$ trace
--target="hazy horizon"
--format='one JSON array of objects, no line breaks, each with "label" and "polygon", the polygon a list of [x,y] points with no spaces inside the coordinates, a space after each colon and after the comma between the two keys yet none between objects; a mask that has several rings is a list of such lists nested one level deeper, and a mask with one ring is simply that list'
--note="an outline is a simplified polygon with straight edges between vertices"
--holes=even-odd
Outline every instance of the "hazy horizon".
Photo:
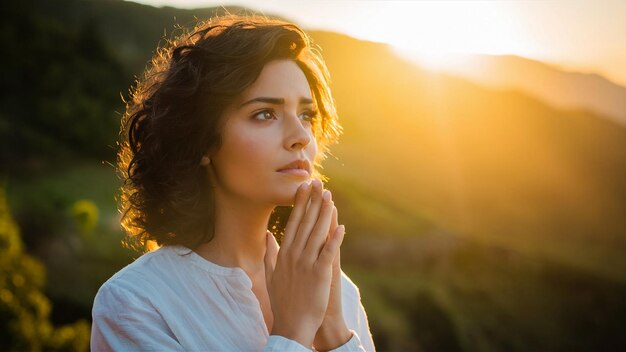
[{"label": "hazy horizon", "polygon": [[626,0],[605,0],[594,2],[574,0],[496,2],[472,1],[445,1],[441,2],[425,1],[358,1],[354,0],[330,1],[272,1],[260,2],[252,0],[219,1],[209,0],[136,0],[134,2],[158,7],[167,6],[188,9],[221,6],[243,6],[263,13],[280,15],[289,18],[307,29],[336,31],[361,39],[391,44],[401,53],[429,66],[436,66],[451,54],[462,54],[517,55],[557,66],[564,70],[598,74],[622,86],[626,85]]}]

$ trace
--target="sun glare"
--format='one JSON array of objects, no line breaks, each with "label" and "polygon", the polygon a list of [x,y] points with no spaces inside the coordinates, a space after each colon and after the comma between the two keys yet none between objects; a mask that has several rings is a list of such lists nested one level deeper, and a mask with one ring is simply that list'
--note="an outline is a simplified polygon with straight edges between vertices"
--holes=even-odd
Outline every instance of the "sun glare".
[{"label": "sun glare", "polygon": [[442,68],[463,63],[463,55],[472,54],[495,54],[528,53],[532,48],[523,47],[526,42],[524,27],[513,11],[497,2],[406,2],[386,2],[384,6],[361,13],[359,17],[369,17],[368,25],[353,26],[351,34],[364,38],[373,38],[378,41],[386,42],[394,46],[399,54],[434,69]]}]

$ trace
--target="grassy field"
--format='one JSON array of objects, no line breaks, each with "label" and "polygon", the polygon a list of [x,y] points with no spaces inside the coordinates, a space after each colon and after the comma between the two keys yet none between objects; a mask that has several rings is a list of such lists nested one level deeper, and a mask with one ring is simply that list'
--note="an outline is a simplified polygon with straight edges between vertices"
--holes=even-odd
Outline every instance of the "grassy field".
[{"label": "grassy field", "polygon": [[[53,319],[60,323],[70,322],[79,317],[89,319],[91,307],[96,291],[102,283],[116,271],[131,261],[138,254],[123,248],[121,242],[123,235],[119,222],[119,217],[114,196],[119,183],[112,166],[94,161],[76,161],[41,170],[35,174],[12,178],[7,182],[7,194],[10,206],[22,228],[22,237],[30,252],[43,261],[47,269],[46,292],[54,302]],[[91,203],[96,207],[97,213],[93,215],[95,222],[94,227],[83,231],[80,225],[80,215],[73,212],[73,206],[79,201]]]}]

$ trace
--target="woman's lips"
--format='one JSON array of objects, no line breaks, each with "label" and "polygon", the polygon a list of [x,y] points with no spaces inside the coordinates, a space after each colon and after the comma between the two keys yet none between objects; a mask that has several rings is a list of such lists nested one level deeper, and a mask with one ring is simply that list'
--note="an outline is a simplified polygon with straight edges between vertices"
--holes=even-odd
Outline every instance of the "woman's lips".
[{"label": "woman's lips", "polygon": [[277,171],[284,174],[302,177],[309,177],[309,174],[307,170],[303,169],[284,169]]},{"label": "woman's lips", "polygon": [[285,175],[298,178],[305,179],[309,179],[311,176],[311,171],[310,173],[311,167],[309,161],[305,159],[300,159],[292,161],[291,163],[285,165],[277,171]]}]

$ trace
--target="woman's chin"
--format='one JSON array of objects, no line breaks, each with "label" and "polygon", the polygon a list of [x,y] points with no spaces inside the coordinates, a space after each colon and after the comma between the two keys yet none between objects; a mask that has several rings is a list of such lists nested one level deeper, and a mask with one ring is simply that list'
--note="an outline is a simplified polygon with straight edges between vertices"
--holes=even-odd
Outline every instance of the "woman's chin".
[{"label": "woman's chin", "polygon": [[294,183],[294,184],[284,188],[283,191],[281,195],[277,200],[277,206],[290,206],[294,205],[295,201],[295,197],[298,189],[302,183],[306,183],[304,182],[300,183]]}]

